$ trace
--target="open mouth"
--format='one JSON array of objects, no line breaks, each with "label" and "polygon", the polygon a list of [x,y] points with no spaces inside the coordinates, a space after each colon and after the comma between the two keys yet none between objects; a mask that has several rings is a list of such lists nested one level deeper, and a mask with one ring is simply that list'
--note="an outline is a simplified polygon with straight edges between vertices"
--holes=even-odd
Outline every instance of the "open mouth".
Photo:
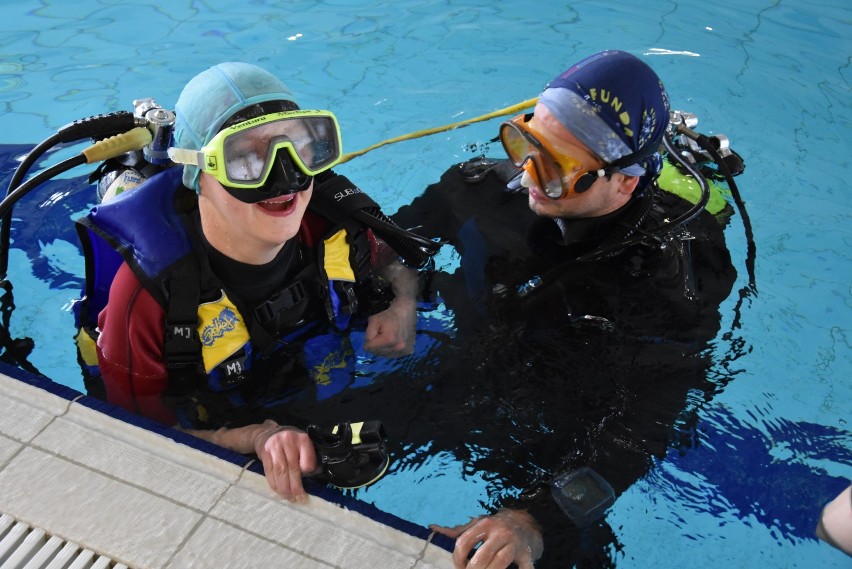
[{"label": "open mouth", "polygon": [[287,196],[282,196],[273,200],[256,202],[258,206],[267,211],[279,213],[290,211],[295,207],[296,199],[296,194],[292,194]]}]

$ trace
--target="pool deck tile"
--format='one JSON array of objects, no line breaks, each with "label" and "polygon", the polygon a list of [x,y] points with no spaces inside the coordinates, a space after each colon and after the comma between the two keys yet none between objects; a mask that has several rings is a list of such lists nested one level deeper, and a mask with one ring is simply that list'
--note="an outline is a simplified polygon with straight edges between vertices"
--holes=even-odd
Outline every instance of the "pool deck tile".
[{"label": "pool deck tile", "polygon": [[243,471],[240,467],[214,458],[203,452],[184,445],[178,445],[166,456],[161,455],[163,446],[173,442],[163,436],[114,420],[108,430],[99,428],[103,423],[103,414],[75,403],[64,417],[59,417],[34,438],[33,443],[39,447],[98,472],[200,511],[208,511]]},{"label": "pool deck tile", "polygon": [[34,448],[26,448],[0,472],[0,510],[20,520],[123,562],[130,566],[147,567],[162,567],[181,544],[184,538],[202,518],[201,513],[102,475],[57,456]]},{"label": "pool deck tile", "polygon": [[276,498],[261,475],[237,463],[217,457],[157,432],[110,416],[66,393],[60,395],[0,373],[0,395],[7,404],[0,418],[0,511],[32,526],[78,544],[134,568],[241,567],[278,567],[363,569],[425,569],[453,567],[450,553],[406,532],[377,522],[364,514],[314,496],[304,505],[294,505]]},{"label": "pool deck tile", "polygon": [[8,377],[2,384],[3,399],[7,402],[0,416],[0,432],[14,439],[24,442],[30,441],[34,436],[57,416],[64,414],[70,405],[69,401],[38,388],[13,379]]},{"label": "pool deck tile", "polygon": [[271,541],[221,521],[207,518],[193,534],[181,550],[168,565],[168,569],[183,569],[189,567],[209,567],[246,568],[265,567],[269,568],[280,567],[289,567],[309,569],[328,569],[333,566],[308,558],[298,551],[284,547],[279,543]]},{"label": "pool deck tile", "polygon": [[380,559],[389,566],[396,567],[412,566],[423,548],[423,542],[386,526],[374,524],[369,518],[355,511],[348,511],[316,497],[311,497],[306,505],[293,505],[285,501],[269,499],[265,480],[255,476],[247,478],[229,490],[211,513],[216,518],[229,522],[266,539],[298,550],[331,566],[362,567],[366,569],[374,569],[376,551],[381,553]]},{"label": "pool deck tile", "polygon": [[22,448],[22,444],[8,437],[0,435],[0,469],[6,461],[12,458],[15,453]]}]

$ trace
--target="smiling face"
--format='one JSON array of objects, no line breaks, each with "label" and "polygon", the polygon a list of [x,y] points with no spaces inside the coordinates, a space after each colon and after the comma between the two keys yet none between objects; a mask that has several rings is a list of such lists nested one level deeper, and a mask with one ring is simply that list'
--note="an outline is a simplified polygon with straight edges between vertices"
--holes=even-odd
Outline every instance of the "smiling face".
[{"label": "smiling face", "polygon": [[313,191],[313,183],[304,191],[279,196],[255,203],[244,203],[227,192],[217,180],[207,173],[202,172],[199,181],[200,190],[198,203],[204,236],[213,247],[230,258],[245,263],[259,265],[272,261],[286,242],[297,234]]},{"label": "smiling face", "polygon": [[[616,173],[609,177],[598,178],[589,189],[581,193],[570,193],[556,200],[547,197],[542,189],[538,187],[533,178],[525,171],[521,182],[529,191],[529,208],[539,216],[555,218],[583,218],[598,217],[612,212],[623,206],[630,198],[638,182],[638,177]],[[534,115],[530,122],[530,127],[548,142],[549,146],[556,152],[576,159],[580,164],[575,171],[590,170],[600,167],[600,160],[558,121],[545,106],[538,104],[535,109]],[[572,173],[564,172],[564,178],[570,178]]]}]

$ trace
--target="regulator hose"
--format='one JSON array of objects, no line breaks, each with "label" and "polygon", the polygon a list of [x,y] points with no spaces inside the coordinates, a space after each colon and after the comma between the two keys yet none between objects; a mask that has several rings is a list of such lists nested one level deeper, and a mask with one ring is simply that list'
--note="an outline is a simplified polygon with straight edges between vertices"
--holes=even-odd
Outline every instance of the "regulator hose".
[{"label": "regulator hose", "polygon": [[666,149],[698,183],[701,189],[701,194],[699,199],[692,207],[675,219],[618,243],[613,244],[607,247],[597,249],[578,258],[574,261],[584,262],[597,260],[629,246],[633,245],[650,237],[655,237],[676,228],[687,224],[696,218],[708,203],[710,196],[710,187],[702,173],[692,164],[680,155],[668,136],[663,136],[663,143]]},{"label": "regulator hose", "polygon": [[12,206],[23,195],[39,184],[54,176],[86,162],[66,161],[62,168],[52,169],[51,176],[41,176],[35,185],[28,185],[26,190],[6,204],[12,193],[18,189],[29,170],[46,152],[57,145],[71,143],[86,138],[96,139],[131,130],[136,126],[144,126],[144,121],[136,118],[127,110],[113,113],[97,115],[75,121],[62,127],[55,133],[34,147],[23,159],[16,169],[7,188],[6,197],[0,204],[0,276],[0,281],[6,278],[8,267],[8,253],[11,230]]},{"label": "regulator hose", "polygon": [[725,161],[718,151],[717,146],[710,137],[693,131],[682,126],[679,130],[694,140],[705,150],[709,153],[727,182],[733,199],[742,219],[747,243],[746,266],[748,277],[748,287],[752,291],[757,293],[755,269],[756,249],[751,222],[733,174]]}]

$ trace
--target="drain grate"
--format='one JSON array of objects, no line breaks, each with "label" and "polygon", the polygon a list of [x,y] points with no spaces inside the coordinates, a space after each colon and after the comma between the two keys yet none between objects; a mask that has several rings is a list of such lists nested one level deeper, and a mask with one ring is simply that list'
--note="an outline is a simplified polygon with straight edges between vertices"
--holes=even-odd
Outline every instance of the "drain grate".
[{"label": "drain grate", "polygon": [[98,554],[80,545],[50,534],[41,529],[32,527],[6,514],[0,514],[0,569],[127,569],[126,565],[118,563],[107,557]]}]

